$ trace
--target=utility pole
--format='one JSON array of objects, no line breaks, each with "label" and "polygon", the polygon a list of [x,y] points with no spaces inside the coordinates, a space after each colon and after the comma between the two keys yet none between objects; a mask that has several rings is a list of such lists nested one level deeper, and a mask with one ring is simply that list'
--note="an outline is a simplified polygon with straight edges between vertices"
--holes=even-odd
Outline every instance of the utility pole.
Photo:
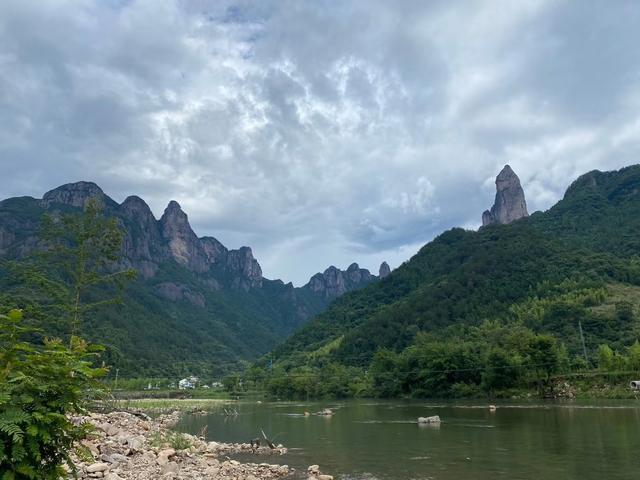
[{"label": "utility pole", "polygon": [[579,330],[585,361],[587,365],[588,368],[589,364],[589,363],[587,355],[586,346],[581,323],[581,320],[578,320]]},{"label": "utility pole", "polygon": [[117,367],[116,370],[115,383],[114,390],[117,390],[118,378],[119,370]]}]

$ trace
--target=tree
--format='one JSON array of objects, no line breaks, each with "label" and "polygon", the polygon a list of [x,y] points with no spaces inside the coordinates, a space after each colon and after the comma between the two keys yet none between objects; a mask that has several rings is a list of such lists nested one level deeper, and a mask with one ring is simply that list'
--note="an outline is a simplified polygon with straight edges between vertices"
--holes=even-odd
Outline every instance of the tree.
[{"label": "tree", "polygon": [[[0,480],[59,479],[64,473],[63,467],[65,463],[73,470],[70,454],[76,442],[86,436],[88,425],[75,425],[69,415],[84,413],[88,400],[101,390],[96,380],[106,373],[106,369],[93,367],[101,347],[90,345],[77,336],[83,315],[98,306],[116,301],[107,288],[111,285],[121,286],[123,281],[132,276],[131,270],[115,270],[122,238],[115,221],[103,218],[97,203],[90,201],[82,214],[45,218],[42,235],[46,251],[22,262],[11,262],[9,271],[15,275],[14,282],[31,296],[28,301],[32,312],[47,312],[43,317],[68,326],[68,342],[43,337],[40,331],[26,325],[22,310],[9,309],[7,315],[0,315]],[[4,301],[12,302],[11,297],[4,296]]]},{"label": "tree", "polygon": [[392,398],[398,396],[401,392],[401,379],[399,375],[398,368],[399,359],[397,354],[387,349],[379,349],[375,354],[369,369],[369,374],[371,375],[373,386],[373,395],[377,397],[388,398]]},{"label": "tree", "polygon": [[622,301],[615,304],[615,310],[616,318],[621,321],[625,322],[629,322],[633,320],[634,316],[633,303],[626,301]]},{"label": "tree", "polygon": [[637,339],[632,346],[628,350],[628,365],[630,369],[636,371],[640,371],[640,343]]},{"label": "tree", "polygon": [[94,199],[89,199],[82,213],[44,214],[40,231],[40,248],[36,253],[25,259],[3,262],[6,266],[14,288],[11,292],[16,302],[21,304],[29,315],[47,326],[48,331],[66,337],[81,334],[83,317],[98,307],[120,302],[120,294],[126,282],[135,277],[135,270],[119,268],[123,234],[115,218],[105,218],[101,205]]},{"label": "tree", "polygon": [[485,369],[482,375],[482,386],[485,391],[492,392],[496,390],[509,388],[514,386],[517,382],[519,378],[519,373],[517,364],[507,351],[501,348],[497,347],[491,350],[487,356]]},{"label": "tree", "polygon": [[530,367],[537,372],[538,379],[540,380],[540,372],[542,372],[548,381],[552,374],[556,373],[560,368],[561,360],[560,351],[558,347],[556,339],[550,335],[536,335],[531,340],[529,344],[528,349]]},{"label": "tree", "polygon": [[614,368],[614,352],[608,345],[604,344],[599,346],[597,353],[598,365],[599,368],[604,371],[612,371]]}]

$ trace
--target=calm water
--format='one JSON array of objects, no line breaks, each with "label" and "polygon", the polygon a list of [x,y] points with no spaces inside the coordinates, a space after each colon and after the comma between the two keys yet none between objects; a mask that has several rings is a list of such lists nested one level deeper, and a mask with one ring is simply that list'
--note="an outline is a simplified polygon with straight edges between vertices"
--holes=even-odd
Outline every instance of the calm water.
[{"label": "calm water", "polygon": [[[209,439],[230,442],[246,442],[260,435],[261,428],[277,442],[289,447],[289,453],[283,457],[251,458],[256,462],[283,463],[305,471],[308,465],[318,463],[323,471],[339,479],[435,479],[439,480],[532,479],[640,479],[640,402],[555,404],[551,403],[519,404],[499,404],[496,412],[489,412],[486,404],[438,404],[419,402],[349,401],[338,403],[238,403],[238,417],[230,418],[216,412],[204,417],[188,416],[177,428],[194,434],[207,424]],[[440,428],[415,424],[417,417],[436,414],[443,420]],[[325,407],[336,408],[333,417],[302,416],[304,411],[316,412]]]}]

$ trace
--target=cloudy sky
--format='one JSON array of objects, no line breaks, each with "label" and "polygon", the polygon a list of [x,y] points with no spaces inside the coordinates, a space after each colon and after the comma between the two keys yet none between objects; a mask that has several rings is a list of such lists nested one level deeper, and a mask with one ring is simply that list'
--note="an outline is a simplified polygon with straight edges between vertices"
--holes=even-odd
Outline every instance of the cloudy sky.
[{"label": "cloudy sky", "polygon": [[344,268],[354,260],[375,271],[383,259],[396,267],[433,236],[454,225],[477,229],[482,211],[493,203],[495,174],[508,162],[523,180],[530,211],[548,209],[577,175],[592,169],[615,169],[640,160],[640,3],[634,0],[376,1],[289,0],[242,2],[215,0],[1,0],[0,15],[0,198],[21,195],[39,196],[57,185],[83,179],[95,181],[118,202],[133,193],[145,198],[158,218],[171,198],[177,200],[188,214],[196,234],[216,236],[229,247],[251,245],[267,277],[302,282],[331,263]]}]

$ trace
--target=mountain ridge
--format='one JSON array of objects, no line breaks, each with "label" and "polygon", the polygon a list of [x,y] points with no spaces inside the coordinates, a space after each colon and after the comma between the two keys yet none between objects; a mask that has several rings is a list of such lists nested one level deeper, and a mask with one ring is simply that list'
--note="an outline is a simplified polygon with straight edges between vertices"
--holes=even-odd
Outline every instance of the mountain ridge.
[{"label": "mountain ridge", "polygon": [[[176,201],[171,200],[160,218],[156,219],[148,205],[141,197],[130,195],[121,204],[115,201],[93,182],[81,181],[60,186],[45,193],[41,199],[30,197],[15,197],[0,201],[0,259],[19,259],[31,255],[43,246],[37,233],[43,213],[57,215],[81,211],[91,197],[103,207],[105,216],[115,217],[124,234],[120,267],[137,269],[139,275],[126,295],[128,305],[102,312],[91,326],[90,340],[113,344],[108,350],[109,359],[126,374],[159,374],[173,369],[170,363],[181,363],[180,371],[196,373],[202,370],[221,372],[268,351],[309,318],[323,310],[336,297],[348,291],[362,287],[378,278],[370,274],[362,276],[362,282],[352,280],[330,294],[263,277],[261,267],[249,246],[230,250],[213,236],[198,237],[192,229],[187,215]],[[139,338],[134,341],[115,331],[117,324],[129,333],[143,324],[148,326],[143,333],[154,341]],[[142,355],[147,359],[145,368],[139,368],[133,360],[124,361],[126,356],[139,357],[138,342],[150,345]],[[175,353],[165,356],[159,355],[165,342],[171,344],[177,342]],[[114,313],[119,309],[132,320],[124,327]],[[203,337],[204,347],[195,347],[195,340]],[[0,272],[0,281],[10,282],[10,278]],[[210,361],[213,367],[203,366]]]},{"label": "mountain ridge", "polygon": [[[456,228],[444,232],[421,248],[419,252],[383,280],[337,299],[329,308],[306,324],[273,352],[272,356],[278,364],[290,368],[314,361],[333,362],[366,368],[378,349],[390,349],[396,352],[408,347],[419,332],[441,332],[446,329],[478,324],[487,318],[509,318],[511,306],[524,301],[538,290],[547,291],[566,281],[591,281],[603,285],[609,282],[640,284],[640,180],[640,164],[610,172],[589,171],[570,184],[562,200],[545,212],[538,212],[503,223],[498,222],[485,225],[475,232]],[[618,334],[595,322],[585,326],[586,335],[617,342],[631,333],[625,331]],[[558,335],[573,348],[577,345],[577,322],[569,326],[555,325],[550,332]]]}]

